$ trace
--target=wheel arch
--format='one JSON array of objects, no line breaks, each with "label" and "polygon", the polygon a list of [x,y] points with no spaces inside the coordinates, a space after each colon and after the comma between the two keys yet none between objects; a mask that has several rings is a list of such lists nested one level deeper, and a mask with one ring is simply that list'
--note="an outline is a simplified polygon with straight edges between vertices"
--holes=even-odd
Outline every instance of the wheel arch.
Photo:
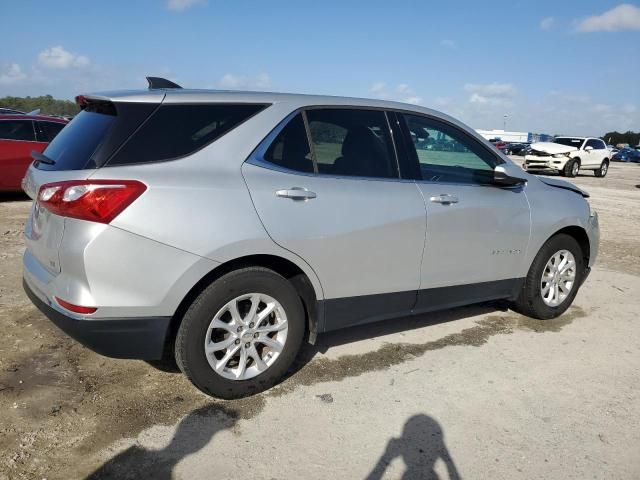
[{"label": "wheel arch", "polygon": [[[290,281],[300,297],[305,311],[308,334],[310,343],[315,342],[320,313],[318,307],[318,295],[310,278],[302,269],[292,261],[281,256],[270,254],[253,254],[232,259],[220,264],[203,276],[187,293],[181,301],[171,319],[165,347],[165,356],[173,355],[173,343],[184,314],[192,303],[204,289],[216,280],[229,272],[248,267],[263,267],[274,271]],[[318,292],[321,296],[323,292]]]},{"label": "wheel arch", "polygon": [[589,238],[587,232],[583,227],[576,225],[571,225],[562,228],[551,235],[541,244],[543,245],[553,237],[559,234],[567,234],[577,241],[582,251],[584,260],[584,265],[588,267],[591,253],[591,248]]}]

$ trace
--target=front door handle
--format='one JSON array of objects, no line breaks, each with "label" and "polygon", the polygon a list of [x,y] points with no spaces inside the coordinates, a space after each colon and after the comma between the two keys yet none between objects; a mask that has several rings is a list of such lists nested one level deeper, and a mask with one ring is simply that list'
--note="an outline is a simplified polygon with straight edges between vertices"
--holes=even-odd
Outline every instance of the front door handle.
[{"label": "front door handle", "polygon": [[293,187],[289,189],[284,189],[276,191],[276,196],[296,200],[306,200],[313,199],[317,197],[316,193],[300,187]]},{"label": "front door handle", "polygon": [[439,203],[444,205],[455,204],[453,203],[458,203],[459,201],[458,197],[452,195],[446,194],[441,194],[439,195],[430,197],[430,201],[434,203]]}]

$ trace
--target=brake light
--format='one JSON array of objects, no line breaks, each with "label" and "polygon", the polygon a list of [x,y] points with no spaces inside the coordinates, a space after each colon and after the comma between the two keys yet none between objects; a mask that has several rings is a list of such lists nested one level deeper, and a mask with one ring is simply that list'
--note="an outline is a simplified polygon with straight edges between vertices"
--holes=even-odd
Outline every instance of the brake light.
[{"label": "brake light", "polygon": [[46,184],[41,187],[38,194],[38,201],[40,205],[56,215],[90,221],[108,224],[140,196],[148,188],[143,183],[131,180],[81,180],[77,181],[65,181]]},{"label": "brake light", "polygon": [[97,311],[97,307],[88,307],[75,305],[65,301],[57,297],[54,297],[58,304],[67,310],[77,313],[82,314],[91,314]]}]

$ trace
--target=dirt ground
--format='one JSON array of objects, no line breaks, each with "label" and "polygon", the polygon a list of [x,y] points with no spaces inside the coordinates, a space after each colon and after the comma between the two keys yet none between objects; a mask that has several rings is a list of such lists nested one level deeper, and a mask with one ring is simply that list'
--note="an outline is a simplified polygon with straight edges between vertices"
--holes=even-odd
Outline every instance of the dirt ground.
[{"label": "dirt ground", "polygon": [[592,194],[591,203],[600,215],[602,239],[598,263],[567,314],[551,322],[536,322],[485,304],[328,334],[305,350],[294,373],[279,386],[264,394],[238,401],[215,401],[200,394],[178,373],[161,371],[143,362],[108,359],[92,353],[61,333],[28,302],[21,288],[22,228],[31,202],[18,195],[0,196],[0,324],[3,334],[0,351],[0,479],[139,478],[255,478],[259,479],[318,478],[640,478],[640,266],[640,165],[614,164],[605,180],[586,173],[573,180]]}]

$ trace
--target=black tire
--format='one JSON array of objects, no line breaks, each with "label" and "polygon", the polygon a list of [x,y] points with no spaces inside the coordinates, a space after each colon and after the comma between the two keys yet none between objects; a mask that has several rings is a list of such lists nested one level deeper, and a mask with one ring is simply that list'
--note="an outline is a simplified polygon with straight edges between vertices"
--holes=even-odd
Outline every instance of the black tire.
[{"label": "black tire", "polygon": [[[566,163],[562,172],[564,176],[572,178],[572,177],[576,177],[579,171],[580,164],[580,160],[576,158],[570,160]],[[577,162],[578,167],[578,171],[574,171],[574,166]]]},{"label": "black tire", "polygon": [[597,177],[601,178],[605,177],[608,171],[609,167],[609,162],[608,160],[604,160],[601,165],[598,169],[594,170],[594,175]]},{"label": "black tire", "polygon": [[[513,304],[512,309],[524,315],[541,320],[556,318],[566,311],[571,305],[584,278],[584,259],[582,249],[574,238],[565,234],[557,234],[549,239],[542,247],[536,256],[530,268],[519,296]],[[541,291],[541,280],[546,264],[555,253],[564,249],[572,253],[576,261],[576,275],[573,287],[565,300],[559,306],[552,307],[543,302]]]},{"label": "black tire", "polygon": [[[300,350],[305,331],[305,318],[304,309],[300,298],[290,282],[272,270],[260,267],[252,267],[234,271],[224,275],[207,287],[194,301],[185,313],[177,333],[175,345],[175,357],[179,368],[196,387],[206,394],[225,399],[239,398],[261,392],[276,384],[286,373]],[[245,380],[233,380],[225,378],[214,371],[208,362],[204,350],[204,342],[208,327],[215,314],[230,301],[241,295],[252,292],[266,294],[277,300],[286,312],[288,328],[286,342],[279,356],[269,368],[255,377]]]}]

